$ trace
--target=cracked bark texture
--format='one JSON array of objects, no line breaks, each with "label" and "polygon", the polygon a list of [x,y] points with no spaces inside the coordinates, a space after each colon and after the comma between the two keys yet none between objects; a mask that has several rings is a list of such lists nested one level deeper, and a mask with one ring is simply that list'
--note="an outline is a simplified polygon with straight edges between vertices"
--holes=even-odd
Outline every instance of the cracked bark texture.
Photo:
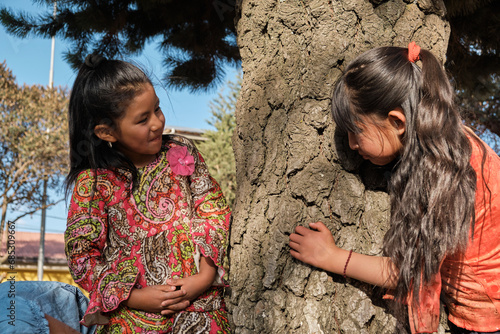
[{"label": "cracked bark texture", "polygon": [[239,0],[237,4],[237,32],[242,61],[243,81],[236,112],[237,126],[233,140],[238,181],[237,198],[235,203],[230,243],[230,295],[227,299],[235,333],[377,333],[405,333],[403,326],[395,321],[382,297],[384,291],[365,284],[321,271],[293,259],[289,254],[288,237],[297,225],[305,225],[313,221],[323,221],[333,233],[340,247],[371,255],[380,254],[381,243],[388,225],[389,213],[388,196],[384,187],[387,170],[371,167],[349,149],[345,139],[336,134],[330,112],[332,88],[345,66],[360,53],[377,46],[393,45],[406,47],[412,39],[443,59],[450,31],[449,25],[444,19],[444,6],[440,0],[403,1],[327,0]]}]

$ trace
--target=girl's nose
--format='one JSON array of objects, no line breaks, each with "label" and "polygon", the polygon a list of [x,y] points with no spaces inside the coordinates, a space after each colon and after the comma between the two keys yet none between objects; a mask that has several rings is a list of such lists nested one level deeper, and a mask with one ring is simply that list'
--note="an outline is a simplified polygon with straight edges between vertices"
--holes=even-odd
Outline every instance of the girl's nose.
[{"label": "girl's nose", "polygon": [[353,132],[348,132],[348,137],[349,147],[353,150],[357,150],[359,147],[359,145],[356,139],[356,137]]},{"label": "girl's nose", "polygon": [[153,131],[153,132],[163,127],[164,123],[164,117],[162,112],[160,115],[156,116],[155,114],[154,119],[154,120],[151,126],[151,131]]}]

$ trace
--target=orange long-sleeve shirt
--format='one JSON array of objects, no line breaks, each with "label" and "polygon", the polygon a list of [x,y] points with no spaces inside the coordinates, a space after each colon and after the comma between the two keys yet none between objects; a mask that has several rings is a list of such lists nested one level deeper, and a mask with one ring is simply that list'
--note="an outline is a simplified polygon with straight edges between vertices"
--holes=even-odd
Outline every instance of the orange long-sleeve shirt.
[{"label": "orange long-sleeve shirt", "polygon": [[475,204],[475,225],[465,253],[462,257],[456,256],[444,258],[440,272],[431,283],[425,287],[420,296],[420,301],[418,309],[409,308],[410,322],[412,329],[412,333],[431,333],[437,331],[439,323],[439,313],[440,293],[444,294],[449,313],[449,320],[457,326],[470,330],[484,332],[492,332],[500,330],[500,157],[489,147],[485,144],[487,155],[483,166],[483,152],[480,146],[475,140],[471,140],[472,148],[471,165],[477,173],[477,184]]}]

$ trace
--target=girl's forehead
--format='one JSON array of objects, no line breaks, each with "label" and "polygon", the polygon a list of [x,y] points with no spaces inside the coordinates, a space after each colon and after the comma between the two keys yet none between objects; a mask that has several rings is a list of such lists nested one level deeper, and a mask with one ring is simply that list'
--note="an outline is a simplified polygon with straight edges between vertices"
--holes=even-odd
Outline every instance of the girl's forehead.
[{"label": "girl's forehead", "polygon": [[147,82],[143,82],[136,85],[135,89],[136,91],[136,95],[139,95],[143,93],[148,90],[152,90],[155,92],[154,86],[151,83]]},{"label": "girl's forehead", "polygon": [[145,82],[145,83],[138,85],[135,89],[135,91],[132,96],[128,104],[134,103],[134,101],[147,99],[158,99],[153,85],[149,83]]},{"label": "girl's forehead", "polygon": [[380,116],[372,114],[368,115],[356,115],[356,117],[354,123],[355,126],[361,129],[365,129],[369,127],[379,127],[383,122],[385,118],[381,118]]}]

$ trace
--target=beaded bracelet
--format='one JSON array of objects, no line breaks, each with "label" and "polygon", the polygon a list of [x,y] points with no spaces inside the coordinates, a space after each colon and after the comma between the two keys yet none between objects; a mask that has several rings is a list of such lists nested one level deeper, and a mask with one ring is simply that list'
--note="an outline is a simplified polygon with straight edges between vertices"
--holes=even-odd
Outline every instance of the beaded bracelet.
[{"label": "beaded bracelet", "polygon": [[346,270],[352,254],[353,250],[351,249],[349,252],[349,254],[346,262],[344,267],[343,274],[344,279],[348,278],[347,277],[346,274]]}]

